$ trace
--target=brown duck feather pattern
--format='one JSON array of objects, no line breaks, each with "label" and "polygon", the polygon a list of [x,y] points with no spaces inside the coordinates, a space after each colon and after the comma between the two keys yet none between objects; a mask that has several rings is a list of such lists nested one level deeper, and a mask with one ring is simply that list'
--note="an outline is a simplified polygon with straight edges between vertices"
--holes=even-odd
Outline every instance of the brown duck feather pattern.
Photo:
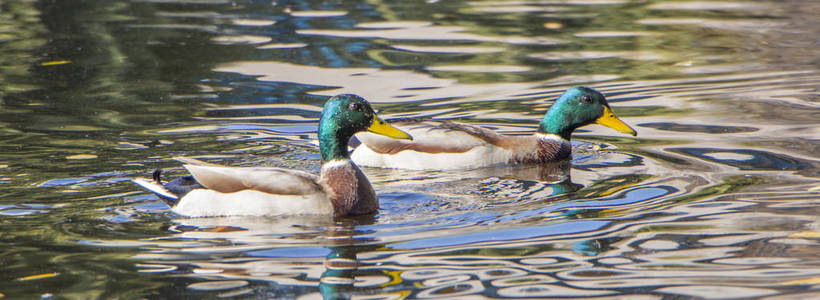
[{"label": "brown duck feather pattern", "polygon": [[377,197],[370,183],[360,169],[351,163],[347,163],[329,167],[323,167],[323,175],[319,183],[326,187],[326,190],[335,210],[335,215],[356,215],[370,213],[378,210],[379,206]]}]

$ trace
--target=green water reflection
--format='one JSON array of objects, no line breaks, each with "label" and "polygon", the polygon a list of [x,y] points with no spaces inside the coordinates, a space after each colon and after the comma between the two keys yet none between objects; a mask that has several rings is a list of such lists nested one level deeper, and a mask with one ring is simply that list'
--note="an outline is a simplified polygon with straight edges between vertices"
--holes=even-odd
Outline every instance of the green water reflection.
[{"label": "green water reflection", "polygon": [[[0,4],[0,266],[0,298],[335,298],[367,297],[408,298],[487,296],[494,298],[628,296],[667,297],[759,297],[777,295],[809,299],[817,288],[818,198],[820,173],[817,92],[820,79],[816,41],[818,4],[808,1],[341,1],[16,1]],[[326,96],[347,92],[363,95],[385,116],[432,117],[484,125],[509,134],[530,134],[550,104],[567,86],[590,85],[606,93],[615,111],[639,132],[638,137],[621,136],[597,125],[576,132],[572,166],[505,166],[463,171],[411,171],[364,169],[380,196],[383,209],[375,216],[332,221],[312,218],[177,218],[158,200],[127,181],[163,167],[171,177],[184,172],[170,158],[183,154],[232,165],[275,165],[318,172],[315,125]]]}]

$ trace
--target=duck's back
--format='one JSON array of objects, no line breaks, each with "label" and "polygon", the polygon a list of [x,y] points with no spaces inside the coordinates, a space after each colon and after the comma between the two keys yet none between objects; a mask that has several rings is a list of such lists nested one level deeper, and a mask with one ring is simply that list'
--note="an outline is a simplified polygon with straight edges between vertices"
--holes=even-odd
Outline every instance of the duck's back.
[{"label": "duck's back", "polygon": [[411,119],[390,123],[413,136],[413,140],[395,140],[364,132],[356,135],[362,144],[356,148],[351,157],[356,164],[363,166],[422,170],[427,169],[466,169],[514,162],[521,152],[534,152],[537,144],[533,136],[505,136],[488,129],[476,126],[445,121],[415,120]]}]

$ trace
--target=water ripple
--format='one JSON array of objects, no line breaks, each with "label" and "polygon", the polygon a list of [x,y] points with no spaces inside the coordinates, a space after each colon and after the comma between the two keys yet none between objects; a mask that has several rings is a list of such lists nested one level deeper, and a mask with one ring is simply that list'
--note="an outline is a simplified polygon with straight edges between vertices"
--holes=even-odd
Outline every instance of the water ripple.
[{"label": "water ripple", "polygon": [[[817,52],[815,2],[641,1],[427,1],[423,3],[318,1],[91,1],[80,3],[11,1],[0,10],[0,197],[0,255],[8,281],[0,284],[0,297],[17,298],[405,298],[707,298],[810,297],[820,275],[815,263],[820,229],[817,218],[819,134]],[[557,96],[572,85],[588,85],[605,93],[614,111],[640,133],[634,138],[597,125],[583,126],[573,136],[573,159],[566,164],[535,166],[506,166],[460,171],[406,171],[363,168],[382,200],[378,215],[331,220],[304,216],[276,218],[181,218],[170,213],[166,204],[127,181],[161,167],[170,178],[186,172],[169,158],[186,154],[222,164],[280,166],[318,173],[320,160],[316,143],[316,122],[326,97],[345,92],[363,95],[386,118],[412,116],[468,122],[513,135],[531,134]]]}]

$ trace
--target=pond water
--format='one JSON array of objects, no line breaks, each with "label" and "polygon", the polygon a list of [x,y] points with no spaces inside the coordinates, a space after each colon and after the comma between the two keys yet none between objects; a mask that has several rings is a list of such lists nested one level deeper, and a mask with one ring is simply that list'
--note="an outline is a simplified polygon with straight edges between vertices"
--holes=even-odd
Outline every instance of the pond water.
[{"label": "pond water", "polygon": [[[0,279],[0,298],[119,299],[237,298],[334,299],[599,297],[690,298],[820,297],[820,49],[820,3],[813,1],[633,1],[618,0],[448,1],[291,1],[145,0],[33,1],[19,0],[0,3]],[[529,134],[555,98],[567,87],[584,84],[605,92],[616,113],[639,132],[636,138],[594,124],[575,133],[572,165],[507,166],[461,171],[402,171],[364,168],[381,199],[382,208],[375,216],[332,220],[320,218],[184,218],[171,214],[165,204],[128,181],[162,167],[172,176],[185,173],[171,157],[185,155],[230,165],[272,165],[319,172],[319,156],[315,142],[316,122],[326,98],[343,92],[365,96],[384,117],[410,116],[449,119],[487,126],[508,134]]]}]

